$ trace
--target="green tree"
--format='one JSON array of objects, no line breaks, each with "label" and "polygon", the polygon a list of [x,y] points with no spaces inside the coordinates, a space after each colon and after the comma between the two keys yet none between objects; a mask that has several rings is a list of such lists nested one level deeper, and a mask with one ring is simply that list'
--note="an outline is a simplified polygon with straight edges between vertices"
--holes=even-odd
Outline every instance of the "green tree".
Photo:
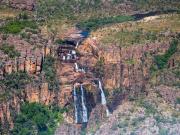
[{"label": "green tree", "polygon": [[20,114],[15,117],[14,124],[14,128],[11,133],[13,135],[53,135],[55,129],[57,125],[57,123],[61,123],[63,121],[63,117],[62,115],[63,111],[59,111],[63,109],[52,109],[55,107],[50,107],[37,103],[27,103],[27,102],[23,104],[20,111]]}]

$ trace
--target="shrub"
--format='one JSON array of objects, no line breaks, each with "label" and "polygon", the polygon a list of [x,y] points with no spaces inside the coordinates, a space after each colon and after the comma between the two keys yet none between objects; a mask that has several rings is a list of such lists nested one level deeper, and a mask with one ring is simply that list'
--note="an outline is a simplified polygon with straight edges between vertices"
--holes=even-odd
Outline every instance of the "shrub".
[{"label": "shrub", "polygon": [[2,40],[6,40],[8,36],[7,34],[3,34],[2,36]]},{"label": "shrub", "polygon": [[23,12],[19,14],[19,19],[27,20],[29,18],[27,12]]},{"label": "shrub", "polygon": [[29,39],[30,39],[30,35],[24,32],[23,32],[20,34],[22,38]]},{"label": "shrub", "polygon": [[6,88],[7,89],[9,90],[14,89],[18,90],[19,89],[24,89],[26,85],[27,84],[31,82],[31,76],[30,78],[26,72],[14,72],[16,73],[6,74],[3,80],[2,78],[0,81],[0,84],[4,85]]},{"label": "shrub", "polygon": [[138,101],[138,105],[146,109],[145,111],[147,115],[151,114],[155,114],[157,112],[156,108],[154,108],[152,104],[151,104],[147,101],[143,101],[143,99],[141,99]]},{"label": "shrub", "polygon": [[20,53],[16,51],[14,46],[5,44],[4,44],[0,47],[0,51],[1,50],[11,58],[19,57],[20,55]]},{"label": "shrub", "polygon": [[37,28],[37,24],[33,21],[23,20],[14,20],[16,21],[11,21],[9,22],[5,25],[1,27],[0,28],[0,32],[7,33],[16,34],[20,32],[26,27],[33,28],[31,29],[36,29]]},{"label": "shrub", "polygon": [[165,68],[169,59],[177,50],[178,40],[174,39],[171,43],[169,48],[164,55],[159,55],[155,56],[154,60],[156,65],[157,65],[158,69],[162,69]]},{"label": "shrub", "polygon": [[37,103],[24,103],[21,107],[20,114],[15,117],[14,124],[14,129],[12,130],[12,134],[15,135],[27,135],[31,134],[44,135],[53,135],[56,127],[59,122],[60,124],[63,120],[62,112],[59,111],[61,111],[60,107],[59,109],[54,109],[54,107],[50,107]]},{"label": "shrub", "polygon": [[168,135],[168,129],[162,128],[160,128],[159,133],[159,135]]},{"label": "shrub", "polygon": [[94,30],[98,28],[103,26],[104,25],[116,23],[120,23],[133,20],[135,19],[131,16],[114,16],[112,17],[96,18],[90,19],[86,21],[82,22],[80,22],[77,26],[81,28],[81,29]]},{"label": "shrub", "polygon": [[44,71],[46,80],[47,81],[49,85],[49,89],[51,90],[56,89],[58,89],[58,81],[56,77],[55,61],[55,59],[53,57],[49,56],[47,57],[46,57],[44,62],[43,64],[43,68],[42,70]]},{"label": "shrub", "polygon": [[177,78],[180,78],[180,70],[173,70],[173,72]]},{"label": "shrub", "polygon": [[180,97],[177,97],[176,100],[176,104],[180,104]]},{"label": "shrub", "polygon": [[117,126],[119,127],[117,128],[123,128],[128,127],[128,121],[126,120],[119,122]]},{"label": "shrub", "polygon": [[55,42],[58,44],[65,44],[65,41],[60,39],[57,39]]}]

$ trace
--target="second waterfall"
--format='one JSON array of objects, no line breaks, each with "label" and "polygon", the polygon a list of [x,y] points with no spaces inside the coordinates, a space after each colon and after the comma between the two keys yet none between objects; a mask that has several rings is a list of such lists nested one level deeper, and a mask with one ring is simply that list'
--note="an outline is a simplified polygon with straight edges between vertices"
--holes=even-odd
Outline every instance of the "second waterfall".
[{"label": "second waterfall", "polygon": [[105,106],[106,108],[106,115],[109,116],[110,112],[109,114],[109,109],[108,109],[106,104],[107,104],[106,98],[104,92],[104,90],[103,90],[101,81],[99,79],[98,84],[99,82],[99,88],[101,92],[101,104]]},{"label": "second waterfall", "polygon": [[80,90],[79,88],[74,86],[73,94],[74,98],[75,115],[75,123],[87,123],[88,121],[88,110],[86,106],[86,101],[85,92],[85,88],[84,90],[82,83],[80,86]]},{"label": "second waterfall", "polygon": [[85,100],[84,97],[84,90],[82,84],[81,85],[81,93],[82,107],[82,118],[83,122],[87,122],[88,120],[88,115],[87,108],[84,101]]}]

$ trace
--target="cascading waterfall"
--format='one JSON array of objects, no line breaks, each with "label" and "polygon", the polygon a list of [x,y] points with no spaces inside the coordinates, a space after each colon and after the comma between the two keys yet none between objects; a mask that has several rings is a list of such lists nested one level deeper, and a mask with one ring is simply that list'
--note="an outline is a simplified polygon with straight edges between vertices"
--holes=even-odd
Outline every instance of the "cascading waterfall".
[{"label": "cascading waterfall", "polygon": [[77,73],[79,70],[78,64],[76,62],[75,65],[75,69]]},{"label": "cascading waterfall", "polygon": [[75,71],[77,72],[81,72],[85,73],[85,70],[83,68],[79,68],[78,64],[76,62],[75,64]]},{"label": "cascading waterfall", "polygon": [[79,45],[79,41],[78,43],[77,41],[75,49],[76,47],[77,49]]},{"label": "cascading waterfall", "polygon": [[78,117],[77,104],[77,100],[76,87],[74,86],[73,94],[74,98],[74,102],[75,110],[75,122],[78,123]]},{"label": "cascading waterfall", "polygon": [[110,114],[106,104],[107,104],[106,98],[103,90],[101,81],[99,79],[99,88],[101,91],[101,104],[106,106],[106,115],[109,116],[109,114]]},{"label": "cascading waterfall", "polygon": [[84,90],[82,84],[81,85],[81,93],[82,107],[82,118],[83,122],[88,122],[88,117],[87,108],[84,101]]}]

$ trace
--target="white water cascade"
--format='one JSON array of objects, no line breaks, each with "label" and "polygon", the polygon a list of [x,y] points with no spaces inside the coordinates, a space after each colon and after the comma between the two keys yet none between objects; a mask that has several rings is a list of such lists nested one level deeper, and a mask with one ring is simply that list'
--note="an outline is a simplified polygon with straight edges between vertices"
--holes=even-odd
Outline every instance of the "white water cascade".
[{"label": "white water cascade", "polygon": [[75,49],[76,47],[77,49],[79,45],[79,41],[78,43],[77,41]]},{"label": "white water cascade", "polygon": [[75,71],[77,72],[81,72],[85,73],[85,70],[83,68],[79,68],[78,64],[76,62],[75,64]]},{"label": "white water cascade", "polygon": [[77,98],[76,89],[74,85],[73,96],[74,96],[74,100],[75,112],[75,122],[78,123],[78,117],[77,106],[76,101],[77,103]]},{"label": "white water cascade", "polygon": [[79,70],[78,64],[76,62],[75,64],[75,71],[78,72]]},{"label": "white water cascade", "polygon": [[82,115],[83,119],[82,117],[83,122],[88,122],[88,119],[87,108],[84,101],[84,90],[82,84],[81,85],[81,93],[82,107]]},{"label": "white water cascade", "polygon": [[106,115],[109,116],[109,114],[110,114],[108,109],[106,105],[107,103],[105,95],[103,90],[101,81],[99,79],[99,88],[101,91],[101,104],[106,106]]}]

